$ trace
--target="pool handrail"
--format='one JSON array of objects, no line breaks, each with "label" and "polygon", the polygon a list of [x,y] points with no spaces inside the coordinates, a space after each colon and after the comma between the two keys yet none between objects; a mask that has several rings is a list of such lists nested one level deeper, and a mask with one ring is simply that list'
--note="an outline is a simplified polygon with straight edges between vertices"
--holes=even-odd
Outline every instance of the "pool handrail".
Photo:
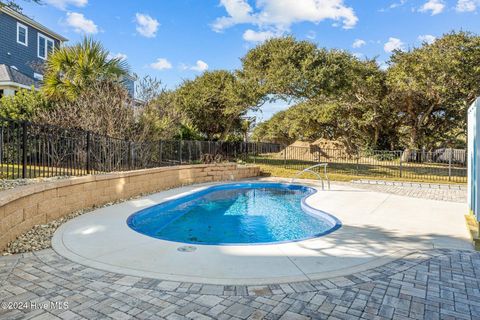
[{"label": "pool handrail", "polygon": [[291,182],[292,184],[295,180],[297,178],[301,175],[306,172],[309,172],[313,174],[318,177],[322,184],[322,190],[325,190],[324,185],[324,180],[321,175],[311,169],[313,169],[319,167],[323,167],[324,169],[324,175],[328,185],[328,189],[330,190],[330,181],[327,174],[327,169],[328,163],[321,163],[314,165],[300,171],[292,178]]}]

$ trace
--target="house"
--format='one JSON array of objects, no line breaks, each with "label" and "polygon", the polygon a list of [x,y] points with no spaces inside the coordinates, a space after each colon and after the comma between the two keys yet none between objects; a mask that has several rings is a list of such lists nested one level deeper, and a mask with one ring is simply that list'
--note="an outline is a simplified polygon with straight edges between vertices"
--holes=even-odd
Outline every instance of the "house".
[{"label": "house", "polygon": [[[20,89],[40,88],[43,77],[43,63],[47,58],[49,53],[56,48],[60,48],[68,39],[42,25],[21,13],[6,6],[0,6],[0,98],[5,95],[13,95]],[[132,97],[134,96],[135,77],[131,76],[126,76],[121,80]]]},{"label": "house", "polygon": [[39,87],[43,78],[43,63],[47,58],[49,53],[55,48],[59,48],[67,39],[17,11],[5,6],[0,6],[0,97],[4,95],[11,95],[21,88]]},{"label": "house", "polygon": [[127,75],[127,76],[122,77],[121,82],[127,90],[130,96],[133,97],[135,96],[135,83],[136,79],[135,76],[131,75]]}]

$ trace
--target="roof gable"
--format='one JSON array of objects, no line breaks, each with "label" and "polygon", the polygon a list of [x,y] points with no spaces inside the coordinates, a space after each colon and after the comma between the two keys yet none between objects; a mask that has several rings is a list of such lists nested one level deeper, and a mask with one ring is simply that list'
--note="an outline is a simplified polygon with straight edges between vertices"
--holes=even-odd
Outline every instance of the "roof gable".
[{"label": "roof gable", "polygon": [[48,36],[61,42],[65,42],[69,40],[68,39],[57,33],[49,29],[37,22],[21,13],[6,6],[0,6],[0,12],[4,13],[16,19],[21,22],[34,28]]}]

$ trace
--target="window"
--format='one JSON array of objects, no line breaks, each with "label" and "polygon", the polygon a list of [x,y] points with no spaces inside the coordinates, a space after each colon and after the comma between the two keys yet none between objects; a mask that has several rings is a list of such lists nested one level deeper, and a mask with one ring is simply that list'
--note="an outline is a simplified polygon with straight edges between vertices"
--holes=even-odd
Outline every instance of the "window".
[{"label": "window", "polygon": [[27,46],[28,46],[28,27],[22,24],[17,22],[17,43]]},{"label": "window", "polygon": [[36,73],[34,71],[34,79],[38,80],[43,81],[43,76],[42,74]]},{"label": "window", "polygon": [[42,59],[47,59],[49,53],[51,53],[54,49],[54,41],[51,39],[41,34],[38,34],[38,57]]},{"label": "window", "polygon": [[4,94],[4,90],[2,89],[0,89],[0,98],[2,98]]}]

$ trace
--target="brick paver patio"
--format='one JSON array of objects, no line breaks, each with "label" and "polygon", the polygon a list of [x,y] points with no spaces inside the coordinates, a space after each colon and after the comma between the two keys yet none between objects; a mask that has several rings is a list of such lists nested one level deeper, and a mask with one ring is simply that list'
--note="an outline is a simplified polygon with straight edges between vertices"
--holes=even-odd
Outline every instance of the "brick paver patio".
[{"label": "brick paver patio", "polygon": [[[225,286],[184,283],[128,276],[97,270],[71,262],[50,249],[34,253],[4,257],[0,258],[0,319],[7,319],[234,319],[480,319],[480,253],[472,251],[448,250],[432,250],[413,253],[404,258],[377,268],[344,277],[306,282],[263,286]],[[68,308],[58,309],[44,302],[68,302]],[[416,191],[416,196],[432,197],[429,192],[420,193]],[[22,302],[21,309],[10,309],[17,302]]]},{"label": "brick paver patio", "polygon": [[466,203],[467,199],[467,185],[449,184],[422,183],[410,182],[382,181],[374,180],[358,180],[353,185],[354,187],[364,189],[395,194],[403,196],[425,198],[435,200],[458,202]]}]

